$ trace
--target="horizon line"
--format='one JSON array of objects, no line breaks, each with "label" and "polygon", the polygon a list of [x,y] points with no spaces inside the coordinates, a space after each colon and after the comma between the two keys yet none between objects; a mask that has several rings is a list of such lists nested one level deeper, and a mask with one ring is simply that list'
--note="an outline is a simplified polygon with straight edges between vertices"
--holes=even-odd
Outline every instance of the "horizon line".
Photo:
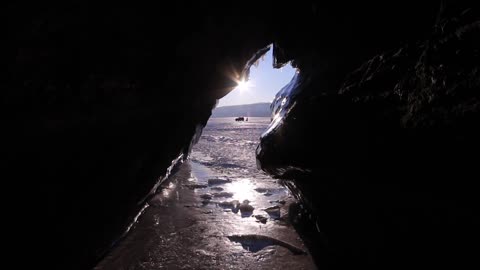
[{"label": "horizon line", "polygon": [[217,107],[213,108],[215,109],[225,107],[238,106],[249,105],[258,104],[267,103],[271,104],[272,102],[265,101],[263,102],[258,102],[252,103],[240,104],[228,105],[224,105]]}]

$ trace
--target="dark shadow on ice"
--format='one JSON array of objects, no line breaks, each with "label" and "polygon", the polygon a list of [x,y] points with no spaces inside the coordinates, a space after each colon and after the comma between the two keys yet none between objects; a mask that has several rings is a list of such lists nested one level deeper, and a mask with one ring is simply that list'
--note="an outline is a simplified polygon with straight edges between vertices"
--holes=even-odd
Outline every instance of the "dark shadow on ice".
[{"label": "dark shadow on ice", "polygon": [[238,200],[234,200],[232,201],[225,201],[218,204],[218,206],[223,208],[226,209],[230,209],[234,214],[238,213],[240,204]]},{"label": "dark shadow on ice", "polygon": [[263,249],[268,246],[276,245],[281,246],[290,250],[293,254],[298,255],[306,254],[306,252],[300,248],[299,248],[288,243],[268,236],[259,235],[255,234],[249,234],[247,235],[238,235],[226,236],[230,241],[240,243],[244,249],[253,252],[257,252]]},{"label": "dark shadow on ice", "polygon": [[240,165],[229,163],[222,163],[217,165],[218,167],[227,168],[236,168],[243,169],[247,167],[245,167]]},{"label": "dark shadow on ice", "polygon": [[229,183],[233,182],[229,179],[219,178],[211,178],[213,179],[208,179],[208,185],[211,186],[216,185],[220,185]]}]

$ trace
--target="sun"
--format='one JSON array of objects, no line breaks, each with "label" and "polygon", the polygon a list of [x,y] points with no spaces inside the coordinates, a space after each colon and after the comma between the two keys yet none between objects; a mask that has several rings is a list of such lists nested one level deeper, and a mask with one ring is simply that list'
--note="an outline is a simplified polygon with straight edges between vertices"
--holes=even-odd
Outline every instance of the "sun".
[{"label": "sun", "polygon": [[248,90],[250,86],[250,83],[249,82],[244,80],[241,80],[237,82],[237,86],[236,89],[240,90],[242,92]]}]

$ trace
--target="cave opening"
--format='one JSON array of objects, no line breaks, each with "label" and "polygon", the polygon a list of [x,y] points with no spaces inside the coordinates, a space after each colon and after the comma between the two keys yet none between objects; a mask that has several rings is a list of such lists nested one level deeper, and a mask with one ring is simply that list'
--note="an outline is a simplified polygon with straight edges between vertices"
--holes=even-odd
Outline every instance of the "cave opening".
[{"label": "cave opening", "polygon": [[[208,170],[219,170],[227,178],[238,178],[225,189],[228,194],[232,193],[232,198],[241,202],[245,200],[250,202],[258,200],[261,195],[272,196],[268,188],[262,187],[263,183],[257,183],[257,180],[271,179],[256,165],[256,149],[262,135],[272,124],[275,119],[273,111],[275,101],[283,88],[287,86],[298,71],[288,62],[279,68],[275,68],[275,60],[271,44],[256,53],[247,64],[241,75],[232,77],[241,79],[234,79],[237,85],[233,90],[217,101],[217,105],[203,130],[202,135],[190,154],[190,161],[194,164],[193,171],[198,170],[199,166],[206,166]],[[286,191],[278,186],[279,190]]]},{"label": "cave opening", "polygon": [[[217,108],[227,106],[244,105],[258,103],[271,103],[278,92],[286,85],[290,82],[296,71],[296,70],[289,62],[280,68],[273,68],[274,60],[273,50],[270,48],[274,45],[271,45],[265,49],[269,49],[249,66],[247,66],[241,79],[236,81],[237,85],[234,89],[218,101]],[[217,111],[214,111],[214,118],[216,115]],[[266,116],[264,113],[262,116]]]},{"label": "cave opening", "polygon": [[[264,257],[264,269],[270,269],[284,264],[293,269],[314,269],[314,261],[311,256],[294,256],[300,254],[307,254],[305,246],[289,217],[291,207],[297,204],[297,200],[283,184],[282,180],[274,179],[257,166],[256,149],[260,142],[260,138],[270,125],[272,120],[272,104],[277,99],[277,95],[294,77],[298,71],[288,63],[281,68],[274,69],[274,57],[272,50],[264,51],[264,55],[255,54],[254,61],[248,63],[241,80],[233,90],[219,101],[204,129],[198,143],[193,146],[188,163],[190,175],[190,184],[200,188],[194,188],[194,196],[201,198],[201,203],[215,221],[205,226],[207,232],[214,230],[229,239],[224,250],[216,254],[223,256],[240,251],[251,253],[254,257],[266,252],[274,252]],[[250,263],[249,259],[243,258],[241,264]],[[211,244],[215,244],[216,240],[211,240]]]},{"label": "cave opening", "polygon": [[[165,181],[160,185],[159,191],[147,202],[151,206],[145,212],[126,242],[133,241],[140,243],[134,249],[149,251],[148,264],[174,268],[185,267],[185,262],[195,260],[198,268],[209,268],[213,263],[240,269],[243,264],[256,264],[257,256],[263,256],[261,268],[269,269],[275,268],[279,265],[287,265],[289,269],[315,269],[314,261],[310,255],[296,256],[300,254],[308,254],[305,245],[289,219],[290,208],[298,202],[280,180],[274,179],[257,167],[256,151],[261,135],[271,123],[271,105],[276,95],[294,76],[296,71],[289,63],[280,69],[273,69],[274,58],[270,49],[249,66],[244,81],[238,81],[239,85],[219,101],[196,144],[192,148],[188,159]],[[118,266],[134,264],[134,258],[125,248],[125,244],[121,243],[108,258],[97,265],[98,269],[112,269]],[[146,244],[138,240],[138,235],[151,235],[152,233],[162,241],[151,241]],[[240,253],[248,254],[235,262],[225,259]],[[240,121],[236,121],[240,117],[245,117]],[[162,224],[170,224],[165,228]]]}]

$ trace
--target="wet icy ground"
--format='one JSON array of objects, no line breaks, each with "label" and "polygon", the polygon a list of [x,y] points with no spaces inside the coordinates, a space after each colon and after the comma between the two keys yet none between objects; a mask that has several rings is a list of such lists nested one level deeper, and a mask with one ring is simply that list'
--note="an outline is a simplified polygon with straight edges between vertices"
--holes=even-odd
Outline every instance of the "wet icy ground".
[{"label": "wet icy ground", "polygon": [[255,151],[259,136],[269,124],[269,118],[249,118],[249,122],[236,122],[231,118],[212,118],[204,129],[202,137],[193,150],[189,161],[183,164],[177,172],[162,184],[162,188],[149,202],[149,206],[128,235],[95,269],[315,269],[312,259],[299,237],[288,221],[288,206],[295,201],[285,188],[256,168]]}]

